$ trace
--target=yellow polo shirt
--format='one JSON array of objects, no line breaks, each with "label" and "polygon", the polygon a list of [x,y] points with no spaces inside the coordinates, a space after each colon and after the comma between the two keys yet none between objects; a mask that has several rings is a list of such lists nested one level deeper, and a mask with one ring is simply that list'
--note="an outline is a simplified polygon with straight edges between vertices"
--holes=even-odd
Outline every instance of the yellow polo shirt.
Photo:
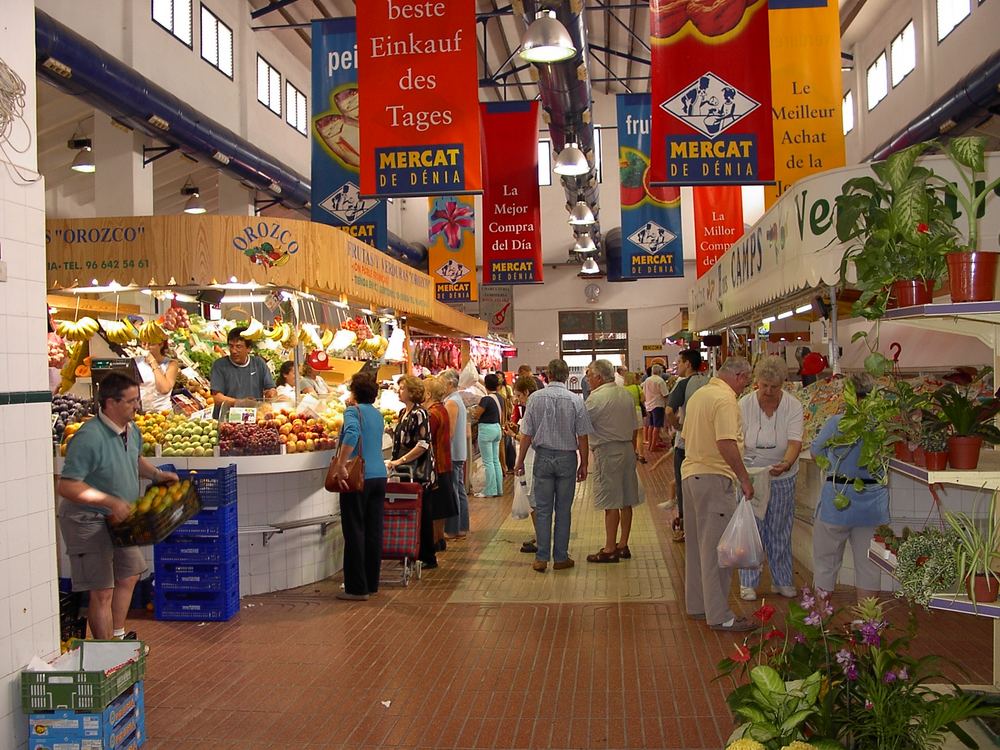
[{"label": "yellow polo shirt", "polygon": [[681,467],[681,479],[700,474],[724,475],[736,480],[736,475],[719,453],[716,440],[736,440],[742,456],[744,440],[741,413],[734,390],[722,379],[714,376],[706,385],[696,391],[685,406],[685,415],[682,433],[685,447],[685,457]]}]

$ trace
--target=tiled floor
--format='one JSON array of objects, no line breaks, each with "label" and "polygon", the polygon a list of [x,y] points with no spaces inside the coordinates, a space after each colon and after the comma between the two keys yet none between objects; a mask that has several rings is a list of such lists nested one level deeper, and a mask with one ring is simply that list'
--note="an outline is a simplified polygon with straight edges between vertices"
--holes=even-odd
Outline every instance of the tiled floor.
[{"label": "tiled floor", "polygon": [[[573,569],[539,575],[530,569],[531,556],[516,551],[531,532],[527,522],[509,519],[510,498],[472,501],[474,534],[440,556],[440,567],[406,589],[387,588],[369,603],[348,603],[333,599],[339,584],[334,580],[278,594],[244,598],[240,614],[228,623],[173,623],[142,620],[132,623],[150,645],[146,700],[149,747],[153,750],[340,748],[641,748],[674,749],[721,748],[733,725],[724,704],[727,685],[713,681],[715,663],[731,649],[734,641],[683,615],[683,545],[669,542],[669,514],[656,508],[668,467],[653,472],[642,468],[650,502],[636,513],[632,560],[613,565],[588,565],[583,558],[602,544],[603,526],[581,488],[574,511]],[[989,682],[990,626],[986,620],[941,613],[921,614],[920,650],[954,657],[970,673],[960,681]]]}]

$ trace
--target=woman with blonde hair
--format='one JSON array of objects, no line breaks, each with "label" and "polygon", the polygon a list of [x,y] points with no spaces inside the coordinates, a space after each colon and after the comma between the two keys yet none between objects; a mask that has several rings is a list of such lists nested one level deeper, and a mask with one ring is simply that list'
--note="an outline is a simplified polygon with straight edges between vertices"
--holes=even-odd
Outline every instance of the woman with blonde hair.
[{"label": "woman with blonde hair", "polygon": [[435,466],[437,481],[430,491],[430,505],[435,547],[438,552],[446,550],[445,533],[445,520],[456,515],[458,511],[451,480],[452,464],[450,418],[443,401],[448,393],[448,387],[441,377],[431,377],[424,380],[425,398],[423,405],[429,416]]}]

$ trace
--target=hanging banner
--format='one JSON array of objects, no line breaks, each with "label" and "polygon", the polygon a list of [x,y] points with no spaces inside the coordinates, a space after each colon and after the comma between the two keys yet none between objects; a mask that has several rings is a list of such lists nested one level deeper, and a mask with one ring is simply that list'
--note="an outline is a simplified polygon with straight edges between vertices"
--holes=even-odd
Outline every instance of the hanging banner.
[{"label": "hanging banner", "polygon": [[388,233],[385,201],[361,197],[359,173],[360,158],[358,90],[355,25],[353,17],[312,22],[312,91],[313,99],[311,175],[311,220],[342,228],[355,237],[383,251],[388,248]]},{"label": "hanging banner", "polygon": [[436,300],[447,303],[463,303],[477,300],[474,197],[446,196],[428,199],[429,223],[429,246],[428,254],[430,275],[434,279]]},{"label": "hanging banner", "polygon": [[737,186],[701,186],[693,188],[694,223],[696,244],[697,278],[702,276],[712,268],[720,257],[743,235],[742,189]]},{"label": "hanging banner", "polygon": [[480,299],[480,306],[479,315],[480,319],[486,322],[490,333],[503,333],[514,334],[513,288],[509,285],[501,286],[495,285],[482,288]]},{"label": "hanging banner", "polygon": [[415,2],[400,0],[367,0],[357,4],[359,79],[365,105],[361,114],[361,188],[364,196],[424,196],[482,192],[479,120],[475,4],[465,0],[440,0]]},{"label": "hanging banner", "polygon": [[483,284],[521,284],[542,282],[540,217],[538,175],[538,101],[525,102],[495,102],[481,103],[486,181],[483,203]]},{"label": "hanging banner", "polygon": [[842,124],[842,79],[840,54],[841,46],[838,3],[834,0],[769,0],[770,48],[776,185],[765,187],[765,206],[770,207],[784,191],[802,177],[845,165],[845,148]]},{"label": "hanging banner", "polygon": [[651,187],[649,183],[650,167],[651,100],[649,94],[619,94],[617,98],[622,244],[620,259],[608,256],[608,280],[615,281],[641,278],[684,277],[680,200],[680,189],[676,187]]},{"label": "hanging banner", "polygon": [[651,153],[652,185],[744,184],[766,184],[774,180],[773,136],[771,107],[767,0],[716,0],[710,3],[696,1],[650,0],[653,116]]}]

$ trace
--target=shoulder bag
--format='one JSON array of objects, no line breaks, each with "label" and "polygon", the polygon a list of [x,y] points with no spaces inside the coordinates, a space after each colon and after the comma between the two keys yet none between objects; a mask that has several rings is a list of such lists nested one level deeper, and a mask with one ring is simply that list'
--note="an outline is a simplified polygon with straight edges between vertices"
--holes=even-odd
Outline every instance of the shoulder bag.
[{"label": "shoulder bag", "polygon": [[359,407],[353,407],[357,410],[359,425],[359,435],[355,456],[347,460],[345,467],[347,471],[346,479],[340,477],[334,470],[337,463],[337,455],[332,458],[326,475],[325,484],[326,490],[330,492],[345,493],[359,492],[364,488],[365,466],[362,449],[363,427],[363,418]]}]

